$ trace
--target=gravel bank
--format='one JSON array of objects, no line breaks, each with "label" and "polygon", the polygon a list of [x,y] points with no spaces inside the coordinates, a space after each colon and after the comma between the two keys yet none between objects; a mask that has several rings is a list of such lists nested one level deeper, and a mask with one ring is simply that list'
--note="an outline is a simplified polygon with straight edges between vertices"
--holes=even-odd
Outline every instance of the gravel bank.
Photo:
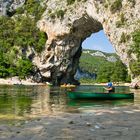
[{"label": "gravel bank", "polygon": [[75,113],[73,114],[69,113],[65,113],[55,114],[47,116],[44,115],[34,119],[18,122],[14,124],[1,124],[0,127],[0,140],[140,140],[140,107],[138,106],[130,106],[129,107],[125,107],[103,108],[97,108],[94,110],[92,110],[88,113]]}]

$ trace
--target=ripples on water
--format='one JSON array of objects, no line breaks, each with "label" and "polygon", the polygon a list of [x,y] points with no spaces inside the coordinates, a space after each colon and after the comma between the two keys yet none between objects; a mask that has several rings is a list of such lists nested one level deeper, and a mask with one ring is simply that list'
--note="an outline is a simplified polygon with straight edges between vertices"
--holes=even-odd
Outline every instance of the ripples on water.
[{"label": "ripples on water", "polygon": [[[126,100],[107,100],[103,101],[97,100],[70,100],[66,95],[66,89],[61,88],[57,87],[39,86],[24,86],[17,85],[13,86],[0,86],[0,120],[13,119],[22,119],[26,117],[31,117],[40,115],[44,114],[45,115],[53,113],[62,112],[69,112],[73,113],[78,112],[85,112],[89,110],[93,110],[98,107],[102,108],[109,107],[115,107],[139,105],[140,103],[140,90],[132,90],[132,92],[135,92],[135,99],[133,100],[128,99]],[[102,86],[80,86],[75,90],[78,90],[97,91],[104,92]],[[130,88],[126,87],[116,87],[116,91],[124,92],[128,92]]]}]

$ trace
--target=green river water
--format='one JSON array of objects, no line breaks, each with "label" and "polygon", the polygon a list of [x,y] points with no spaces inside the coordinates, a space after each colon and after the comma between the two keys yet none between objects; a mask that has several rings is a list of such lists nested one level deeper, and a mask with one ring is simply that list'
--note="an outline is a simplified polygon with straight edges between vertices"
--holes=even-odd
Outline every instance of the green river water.
[{"label": "green river water", "polygon": [[[71,100],[67,97],[66,93],[66,89],[57,87],[39,86],[30,86],[16,85],[12,86],[6,85],[5,86],[1,85],[0,88],[0,123],[1,121],[12,120],[18,120],[35,117],[42,115],[54,114],[59,112],[78,113],[84,113],[99,107],[101,108],[110,107],[114,107],[129,106],[140,105],[140,90],[132,90],[131,92],[135,92],[135,96],[134,100],[128,100],[130,99],[124,100]],[[103,88],[104,87],[100,86],[83,85],[76,88],[76,90],[95,91],[99,91],[104,92]],[[129,87],[124,87],[126,86],[118,87],[120,86],[116,87],[116,91],[125,92],[130,92],[130,91]]]}]

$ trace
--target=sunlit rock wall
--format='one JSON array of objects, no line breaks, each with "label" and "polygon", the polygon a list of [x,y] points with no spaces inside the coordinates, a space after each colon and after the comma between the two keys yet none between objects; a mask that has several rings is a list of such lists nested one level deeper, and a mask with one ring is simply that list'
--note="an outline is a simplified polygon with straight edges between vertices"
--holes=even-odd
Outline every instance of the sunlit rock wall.
[{"label": "sunlit rock wall", "polygon": [[[108,38],[111,42],[122,62],[127,65],[129,73],[131,74],[132,80],[140,80],[139,74],[131,73],[130,66],[129,68],[131,60],[139,61],[139,59],[133,51],[133,53],[129,51],[132,43],[132,34],[135,30],[140,29],[140,0],[77,0],[73,1],[67,0],[40,0],[41,4],[47,5],[45,10],[41,18],[37,23],[37,26],[39,29],[47,34],[47,38],[45,46],[45,50],[40,54],[36,54],[33,62],[37,67],[37,71],[39,74],[38,81],[48,81],[54,84],[69,83],[79,84],[74,78],[79,62],[79,60],[82,50],[81,45],[83,41],[93,33],[97,32],[103,29]],[[9,9],[16,9],[27,1],[24,0],[2,0],[3,3],[10,2]]]}]

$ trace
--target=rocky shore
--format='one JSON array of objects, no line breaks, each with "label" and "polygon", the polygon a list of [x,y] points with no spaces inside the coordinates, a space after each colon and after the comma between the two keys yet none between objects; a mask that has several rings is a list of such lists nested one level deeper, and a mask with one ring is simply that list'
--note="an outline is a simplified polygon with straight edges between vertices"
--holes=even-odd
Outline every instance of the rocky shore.
[{"label": "rocky shore", "polygon": [[132,106],[125,107],[101,108],[96,108],[93,110],[91,110],[87,113],[62,113],[50,115],[49,116],[45,115],[40,116],[37,118],[31,119],[29,120],[16,122],[12,124],[0,124],[0,140],[139,140],[140,138],[140,106],[134,106],[136,105]]},{"label": "rocky shore", "polygon": [[14,77],[10,78],[6,78],[8,79],[0,78],[0,85],[42,85],[45,83],[39,83],[32,81],[34,80],[29,79],[25,79],[23,80],[17,77]]},{"label": "rocky shore", "polygon": [[[8,79],[0,78],[0,85],[16,85],[14,84],[18,85],[22,85],[20,84],[25,85],[43,85],[46,83],[40,83],[34,82],[34,81],[30,79],[26,79],[22,80],[18,77],[14,77],[10,78],[6,78]],[[130,83],[118,83],[120,84],[116,83],[113,85],[118,86],[118,85],[121,86],[130,86]],[[106,83],[94,83],[94,86],[95,85],[106,85]],[[81,85],[90,85],[90,84],[91,83],[81,83]],[[45,84],[49,84],[51,83],[47,83]],[[91,85],[93,85],[93,82],[92,84]]]},{"label": "rocky shore", "polygon": [[[16,77],[7,78],[3,79],[5,78],[0,78],[0,85],[45,85],[43,84],[48,85],[49,85],[51,84],[47,82],[45,83],[46,82],[42,83],[38,83],[29,78],[25,79],[20,79],[20,78],[16,76]],[[114,86],[129,86],[131,88],[135,88],[135,87],[137,83],[138,89],[140,86],[140,82],[138,79],[137,81],[135,80],[134,82],[130,83],[120,83],[122,82],[117,83],[113,83]],[[91,83],[92,84],[88,83],[81,83],[81,85],[106,85],[106,83],[93,83],[95,84]]]},{"label": "rocky shore", "polygon": [[92,108],[88,107],[86,111],[77,110],[79,111],[73,112],[66,113],[68,112],[57,112],[49,114],[45,113],[40,115],[34,116],[29,116],[24,118],[11,118],[12,120],[5,118],[0,119],[0,140],[139,140],[140,138],[140,101],[139,97],[140,91],[139,88],[136,92],[136,98],[132,103],[128,105],[115,106],[101,106]]}]

